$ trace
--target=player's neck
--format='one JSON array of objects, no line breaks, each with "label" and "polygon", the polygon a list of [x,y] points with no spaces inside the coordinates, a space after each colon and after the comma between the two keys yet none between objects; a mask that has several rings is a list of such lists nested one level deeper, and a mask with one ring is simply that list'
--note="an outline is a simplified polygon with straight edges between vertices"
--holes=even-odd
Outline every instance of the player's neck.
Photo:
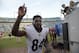
[{"label": "player's neck", "polygon": [[33,24],[34,27],[36,31],[40,33],[42,31],[42,27],[38,27]]}]

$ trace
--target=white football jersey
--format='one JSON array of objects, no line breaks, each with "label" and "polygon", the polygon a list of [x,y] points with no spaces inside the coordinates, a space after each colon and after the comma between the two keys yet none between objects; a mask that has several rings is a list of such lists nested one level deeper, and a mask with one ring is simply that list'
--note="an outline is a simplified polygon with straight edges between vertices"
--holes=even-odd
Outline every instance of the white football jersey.
[{"label": "white football jersey", "polygon": [[33,25],[28,25],[30,26],[26,26],[25,29],[25,30],[27,34],[27,43],[28,53],[42,53],[42,43],[44,39],[45,39],[48,32],[48,28],[45,28],[43,27],[42,31],[39,33],[36,31]]}]

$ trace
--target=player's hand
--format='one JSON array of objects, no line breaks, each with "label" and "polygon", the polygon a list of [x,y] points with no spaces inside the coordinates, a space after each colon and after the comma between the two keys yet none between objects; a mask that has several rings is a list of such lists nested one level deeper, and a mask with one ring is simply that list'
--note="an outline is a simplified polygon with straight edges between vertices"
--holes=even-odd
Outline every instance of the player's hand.
[{"label": "player's hand", "polygon": [[27,8],[25,7],[25,3],[24,5],[19,7],[18,10],[18,16],[21,17],[25,16],[26,12],[27,12]]}]

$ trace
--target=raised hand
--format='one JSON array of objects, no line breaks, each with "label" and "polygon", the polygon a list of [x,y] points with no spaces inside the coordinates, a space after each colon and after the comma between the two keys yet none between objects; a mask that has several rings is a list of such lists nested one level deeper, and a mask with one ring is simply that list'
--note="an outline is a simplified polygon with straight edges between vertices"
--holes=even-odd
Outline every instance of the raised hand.
[{"label": "raised hand", "polygon": [[18,10],[18,16],[22,17],[26,14],[27,10],[26,6],[25,8],[25,3],[24,5],[19,7]]}]

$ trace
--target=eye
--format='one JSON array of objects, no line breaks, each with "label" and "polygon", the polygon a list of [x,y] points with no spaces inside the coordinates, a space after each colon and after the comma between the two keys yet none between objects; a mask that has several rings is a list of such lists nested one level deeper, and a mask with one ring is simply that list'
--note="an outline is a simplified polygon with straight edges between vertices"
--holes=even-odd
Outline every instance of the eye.
[{"label": "eye", "polygon": [[35,22],[41,22],[41,20],[35,20]]}]

